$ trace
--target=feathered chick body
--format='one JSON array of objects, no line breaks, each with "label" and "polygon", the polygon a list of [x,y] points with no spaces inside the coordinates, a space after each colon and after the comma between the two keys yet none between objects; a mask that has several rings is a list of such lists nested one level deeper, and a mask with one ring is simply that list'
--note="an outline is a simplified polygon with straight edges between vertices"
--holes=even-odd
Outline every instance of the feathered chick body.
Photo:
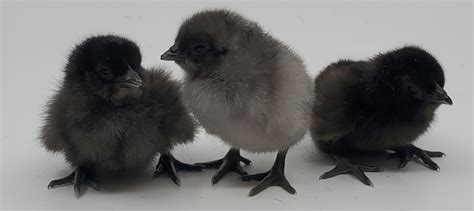
[{"label": "feathered chick body", "polygon": [[196,128],[196,124],[184,106],[181,96],[179,83],[172,80],[168,72],[162,69],[154,68],[146,70],[141,67],[141,56],[137,45],[131,41],[121,37],[109,35],[91,37],[75,47],[69,57],[65,70],[65,77],[59,89],[49,102],[40,136],[41,143],[50,151],[63,153],[67,161],[74,167],[85,167],[93,174],[98,172],[115,173],[127,170],[143,168],[151,163],[159,152],[170,156],[169,152],[175,145],[192,142]]},{"label": "feathered chick body", "polygon": [[215,135],[234,148],[243,149],[250,152],[262,152],[285,151],[300,140],[305,134],[310,123],[309,117],[313,100],[312,81],[305,71],[305,67],[301,59],[290,48],[267,33],[255,22],[248,20],[236,13],[224,10],[210,10],[197,13],[193,15],[183,23],[176,38],[175,44],[163,55],[162,59],[175,61],[187,73],[184,85],[184,101],[208,133]]},{"label": "feathered chick body", "polygon": [[299,141],[304,135],[309,124],[309,119],[306,115],[310,109],[311,99],[311,88],[312,84],[305,72],[305,67],[299,58],[285,46],[265,36],[265,39],[259,40],[259,46],[248,44],[239,48],[249,48],[253,46],[257,49],[252,55],[237,49],[234,55],[230,55],[221,63],[230,65],[221,68],[222,73],[216,73],[208,78],[192,78],[188,75],[184,84],[184,100],[208,133],[221,137],[223,141],[234,147],[244,149],[251,152],[270,152],[287,149]]},{"label": "feathered chick body", "polygon": [[[443,70],[434,57],[419,47],[408,46],[376,56],[368,61],[359,61],[341,60],[326,67],[315,79],[315,94],[316,98],[313,110],[313,120],[311,128],[311,134],[314,141],[322,151],[332,154],[343,155],[349,152],[387,150],[417,151],[430,168],[437,169],[437,165],[421,154],[422,151],[411,144],[428,129],[434,118],[435,110],[442,104],[452,104],[451,100],[443,89],[445,82]],[[372,184],[366,177],[360,179],[367,184]],[[325,174],[323,178],[336,175]],[[402,163],[406,164],[407,160],[404,157]],[[431,155],[443,155],[437,152]]]},{"label": "feathered chick body", "polygon": [[[268,152],[287,149],[299,141],[306,132],[310,119],[306,116],[311,109],[312,97],[312,82],[306,72],[302,60],[288,47],[265,32],[256,24],[233,12],[218,10],[198,13],[189,18],[181,27],[177,40],[186,40],[190,37],[200,37],[200,34],[193,34],[194,31],[209,36],[203,40],[213,43],[225,54],[217,58],[214,64],[200,66],[190,61],[180,65],[188,72],[184,86],[184,100],[207,132],[221,137],[223,141],[235,147],[244,149],[251,152]],[[198,28],[205,28],[205,32]]]}]

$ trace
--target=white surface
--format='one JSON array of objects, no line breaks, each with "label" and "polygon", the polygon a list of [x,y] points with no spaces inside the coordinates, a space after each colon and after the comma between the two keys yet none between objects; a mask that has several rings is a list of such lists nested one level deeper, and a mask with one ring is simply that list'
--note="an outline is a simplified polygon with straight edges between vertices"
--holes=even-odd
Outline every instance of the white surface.
[{"label": "white surface", "polygon": [[[143,2],[139,3],[99,2],[2,2],[2,138],[1,191],[2,207],[31,209],[46,208],[73,208],[88,209],[123,208],[127,209],[150,208],[288,208],[353,208],[404,209],[412,208],[469,209],[472,205],[472,21],[472,3],[455,1],[380,2],[352,1],[252,3],[248,2],[221,3],[203,2],[186,3],[181,1],[171,2]],[[297,195],[290,195],[276,186],[250,199],[246,195],[255,182],[248,183],[240,182],[235,175],[229,175],[216,185],[211,187],[210,180],[214,170],[201,173],[180,173],[182,185],[179,189],[166,177],[151,181],[152,166],[143,175],[126,177],[102,184],[102,192],[90,190],[79,200],[74,198],[72,187],[47,190],[46,185],[50,180],[64,176],[71,171],[60,155],[52,155],[45,151],[35,139],[41,124],[40,117],[43,106],[61,78],[68,50],[88,35],[111,32],[126,36],[138,42],[143,53],[145,66],[164,64],[172,69],[179,79],[183,72],[173,63],[160,61],[159,57],[172,43],[180,22],[199,8],[224,7],[234,9],[257,21],[275,36],[288,43],[303,56],[313,77],[328,64],[340,58],[364,59],[377,53],[407,44],[417,44],[427,49],[437,57],[446,71],[447,90],[455,102],[453,107],[443,106],[438,111],[438,120],[429,132],[418,141],[417,145],[427,149],[444,151],[449,156],[434,160],[442,167],[439,173],[412,162],[405,169],[397,170],[396,163],[379,160],[374,163],[384,163],[385,173],[367,173],[376,186],[373,188],[365,186],[350,176],[341,176],[323,181],[317,179],[322,173],[332,168],[334,163],[315,149],[308,136],[290,151],[287,160],[287,177],[297,190]],[[221,157],[229,149],[216,138],[201,133],[194,144],[176,149],[176,156],[186,162],[205,161]],[[266,171],[273,163],[276,154],[245,154],[254,162],[247,170],[251,173]]]}]

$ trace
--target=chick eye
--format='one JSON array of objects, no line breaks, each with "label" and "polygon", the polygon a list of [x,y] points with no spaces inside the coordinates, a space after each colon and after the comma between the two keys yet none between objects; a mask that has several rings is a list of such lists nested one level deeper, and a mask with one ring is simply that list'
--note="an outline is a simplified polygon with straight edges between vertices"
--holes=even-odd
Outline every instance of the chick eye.
[{"label": "chick eye", "polygon": [[419,91],[413,86],[408,86],[407,88],[410,93],[415,94]]},{"label": "chick eye", "polygon": [[204,44],[199,44],[195,45],[193,49],[195,53],[200,54],[201,54],[207,51],[208,50],[208,46]]},{"label": "chick eye", "polygon": [[104,78],[109,79],[112,77],[112,73],[109,68],[105,67],[99,67],[98,70],[99,74]]}]

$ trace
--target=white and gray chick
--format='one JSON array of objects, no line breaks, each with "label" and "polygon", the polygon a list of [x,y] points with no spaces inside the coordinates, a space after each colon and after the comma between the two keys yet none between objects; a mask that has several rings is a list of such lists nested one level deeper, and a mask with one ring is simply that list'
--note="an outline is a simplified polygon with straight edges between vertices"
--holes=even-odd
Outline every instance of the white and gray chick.
[{"label": "white and gray chick", "polygon": [[[287,46],[264,31],[258,24],[243,17],[235,12],[224,10],[206,10],[194,14],[181,25],[173,46],[162,55],[161,59],[175,61],[186,73],[184,85],[184,102],[207,132],[217,136],[232,147],[224,158],[203,164],[210,168],[220,168],[211,180],[214,185],[227,173],[233,171],[241,175],[244,181],[256,180],[261,182],[249,192],[249,196],[255,195],[271,186],[280,186],[288,192],[294,194],[295,190],[289,183],[284,175],[285,160],[288,149],[302,139],[310,124],[311,109],[314,98],[312,81],[306,72],[305,66],[301,58]],[[240,166],[240,161],[249,165],[250,161],[240,156],[240,149],[257,153],[279,151],[274,166],[267,172],[249,176]]]}]

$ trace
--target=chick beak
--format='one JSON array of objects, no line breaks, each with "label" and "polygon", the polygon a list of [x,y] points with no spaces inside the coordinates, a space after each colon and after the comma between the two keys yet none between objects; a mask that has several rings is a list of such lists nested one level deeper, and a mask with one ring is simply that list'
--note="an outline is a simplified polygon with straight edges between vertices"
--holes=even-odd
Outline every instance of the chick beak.
[{"label": "chick beak", "polygon": [[142,80],[136,71],[135,71],[131,68],[130,67],[126,74],[118,79],[118,82],[120,85],[121,86],[133,88],[137,88],[142,86]]},{"label": "chick beak", "polygon": [[161,60],[172,61],[184,61],[186,57],[181,53],[176,45],[174,45],[168,49],[166,52],[161,55]]},{"label": "chick beak", "polygon": [[437,85],[436,90],[431,96],[429,100],[434,103],[444,104],[449,105],[453,105],[453,102],[451,98],[449,97],[447,93],[441,86]]}]

